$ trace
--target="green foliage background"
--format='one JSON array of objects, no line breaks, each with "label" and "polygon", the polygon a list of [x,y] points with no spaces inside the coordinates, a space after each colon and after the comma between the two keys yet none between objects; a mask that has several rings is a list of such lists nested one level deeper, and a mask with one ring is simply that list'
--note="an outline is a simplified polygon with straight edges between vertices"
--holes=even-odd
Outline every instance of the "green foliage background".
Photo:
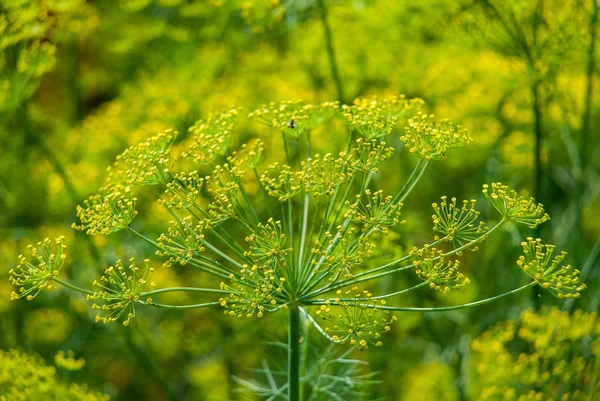
[{"label": "green foliage background", "polygon": [[[600,66],[598,4],[591,0],[488,1],[290,0],[137,0],[128,2],[69,0],[0,0],[0,350],[17,349],[42,356],[50,365],[57,350],[70,350],[87,361],[82,370],[63,375],[62,380],[83,383],[118,400],[193,400],[238,399],[231,376],[250,378],[272,352],[265,340],[285,340],[285,322],[277,323],[278,316],[256,323],[227,319],[220,309],[184,312],[144,310],[129,328],[95,324],[86,299],[59,291],[44,294],[31,302],[11,302],[8,272],[28,244],[66,232],[71,254],[67,272],[76,281],[89,281],[124,253],[142,258],[150,249],[123,237],[91,238],[65,229],[75,220],[75,207],[102,185],[105,169],[124,148],[169,127],[184,132],[198,119],[220,108],[239,105],[248,111],[270,101],[293,100],[350,102],[359,95],[400,93],[425,99],[431,111],[467,127],[475,143],[451,153],[445,163],[436,163],[409,201],[408,223],[416,237],[385,239],[399,254],[432,238],[430,205],[444,195],[470,199],[485,182],[502,181],[544,203],[553,220],[540,228],[544,238],[569,252],[570,263],[579,268],[588,287],[581,299],[559,303],[548,294],[536,291],[473,309],[437,314],[400,314],[384,347],[353,355],[370,363],[368,370],[380,372],[380,383],[371,387],[370,399],[409,400],[432,399],[465,400],[518,398],[485,398],[480,388],[491,385],[475,371],[476,361],[487,361],[470,347],[473,340],[501,321],[518,320],[521,310],[554,304],[566,311],[595,312],[599,308],[600,194]],[[471,285],[448,295],[433,293],[410,300],[416,306],[460,303],[503,292],[524,284],[515,263],[522,239],[533,234],[511,227],[465,258]],[[592,314],[588,333],[565,340],[566,347],[582,351],[592,363],[584,369],[592,379],[573,388],[557,385],[545,399],[594,387],[599,373],[593,362],[599,354],[598,340],[586,351],[582,347],[600,337],[596,315]],[[157,269],[158,281],[175,286],[189,280],[185,272]],[[387,173],[390,187],[406,178],[407,164]],[[2,367],[7,354],[0,357],[0,391],[3,384]],[[536,160],[536,136],[541,138],[539,156]],[[391,290],[397,283],[391,280],[381,284]],[[521,344],[524,353],[540,353]],[[578,364],[564,366],[565,375]],[[181,295],[172,297],[172,302],[185,301]],[[540,319],[551,328],[553,319]]]}]

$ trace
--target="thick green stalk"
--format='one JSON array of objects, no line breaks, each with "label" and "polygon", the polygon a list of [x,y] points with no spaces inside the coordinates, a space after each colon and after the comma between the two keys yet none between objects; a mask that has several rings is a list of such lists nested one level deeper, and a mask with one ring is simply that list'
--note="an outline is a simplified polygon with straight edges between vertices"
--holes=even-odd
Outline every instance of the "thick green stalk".
[{"label": "thick green stalk", "polygon": [[294,305],[289,308],[289,327],[288,344],[289,348],[288,363],[288,401],[300,401],[300,354],[301,350],[300,343],[300,311],[298,306]]}]

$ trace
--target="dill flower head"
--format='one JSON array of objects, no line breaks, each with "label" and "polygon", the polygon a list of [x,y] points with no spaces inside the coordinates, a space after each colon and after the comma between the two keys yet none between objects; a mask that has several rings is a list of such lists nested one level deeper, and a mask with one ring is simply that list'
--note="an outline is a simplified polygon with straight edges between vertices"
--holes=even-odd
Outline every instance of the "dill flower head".
[{"label": "dill flower head", "polygon": [[330,154],[326,154],[322,156],[317,153],[314,157],[301,162],[301,171],[298,175],[301,179],[305,192],[316,197],[324,195],[330,195],[334,193],[333,188],[340,184],[348,181],[352,177],[352,172],[347,169],[348,164],[346,158],[342,157],[335,157]]},{"label": "dill flower head", "polygon": [[321,270],[330,273],[329,281],[332,282],[336,280],[340,277],[351,278],[357,268],[363,265],[366,258],[370,257],[376,245],[367,238],[361,238],[355,243],[354,236],[357,230],[355,227],[351,227],[343,234],[337,238],[337,246],[333,246],[336,241],[336,235],[331,232],[325,232],[323,241],[316,240],[314,245],[311,250],[312,254],[324,258],[319,269],[319,259],[313,259],[313,266],[315,273]]},{"label": "dill flower head", "polygon": [[328,120],[339,106],[336,102],[330,102],[319,105],[313,105],[305,104],[300,100],[295,101],[287,101],[279,104],[271,103],[263,106],[259,109],[249,114],[249,118],[254,119],[266,125],[280,130],[291,137],[298,138],[305,132],[313,130]]},{"label": "dill flower head", "polygon": [[524,224],[530,228],[534,228],[550,219],[549,215],[545,212],[542,204],[536,203],[533,198],[527,198],[520,196],[513,190],[511,190],[500,182],[489,185],[484,183],[482,192],[487,199],[491,202],[494,207],[502,216],[505,220],[512,220]]},{"label": "dill flower head", "polygon": [[277,295],[281,293],[286,280],[284,277],[279,277],[274,266],[268,263],[256,263],[250,266],[244,264],[238,275],[231,275],[231,283],[222,282],[220,285],[221,290],[225,290],[229,293],[219,299],[221,306],[225,308],[224,313],[226,315],[239,318],[245,317],[249,319],[255,317],[262,318],[266,311],[275,311],[285,307],[285,303],[281,306],[277,307],[278,302]]},{"label": "dill flower head", "polygon": [[563,251],[552,259],[551,259],[555,249],[554,245],[543,244],[541,239],[535,239],[528,236],[527,241],[520,243],[523,247],[523,255],[517,260],[517,264],[524,272],[537,281],[539,285],[546,289],[559,298],[577,298],[586,287],[581,281],[579,277],[579,271],[568,265],[560,265],[568,253]]},{"label": "dill flower head", "polygon": [[[92,304],[92,308],[101,310],[104,315],[97,314],[96,319],[97,322],[109,323],[117,320],[123,316],[124,318],[123,325],[127,326],[135,315],[135,303],[144,302],[142,299],[142,294],[147,286],[154,287],[155,282],[149,282],[154,269],[149,266],[149,261],[147,258],[144,262],[143,272],[141,272],[134,259],[129,259],[130,265],[125,267],[121,260],[118,260],[115,265],[108,268],[100,279],[93,282],[93,285],[99,289],[92,294],[88,295],[88,299],[100,302]],[[150,303],[153,301],[149,298],[145,302]]]},{"label": "dill flower head", "polygon": [[409,100],[403,95],[380,98],[375,97],[371,98],[356,99],[351,106],[344,105],[339,112],[344,121],[358,132],[367,140],[378,139],[390,134],[400,119],[418,112],[425,103],[420,99],[413,99]]},{"label": "dill flower head", "polygon": [[315,313],[327,323],[323,329],[334,342],[343,343],[348,342],[352,345],[356,345],[361,349],[367,349],[369,345],[382,346],[381,335],[391,330],[390,324],[397,320],[396,316],[390,316],[389,311],[373,307],[377,305],[386,305],[386,301],[373,299],[373,294],[365,290],[361,291],[356,287],[343,291],[338,289],[335,307],[329,303],[320,306]]},{"label": "dill flower head", "polygon": [[200,120],[188,130],[193,139],[193,143],[186,152],[181,154],[182,159],[189,159],[198,165],[207,165],[212,163],[219,157],[227,153],[229,149],[234,128],[239,118],[240,110],[235,108],[211,114],[206,120]]},{"label": "dill flower head", "polygon": [[[373,192],[367,188],[364,193],[356,196],[357,201],[351,204],[348,200],[345,204],[349,207],[344,216],[344,217],[349,218],[354,222],[361,226],[362,233],[371,232],[377,232],[388,233],[388,228],[405,221],[400,221],[402,203],[396,203],[391,195],[384,196],[382,190]],[[366,197],[366,201],[362,200]]]},{"label": "dill flower head", "polygon": [[[84,385],[62,382],[54,367],[46,365],[41,357],[28,355],[16,350],[0,351],[0,401],[26,401],[48,399],[70,401],[110,401],[109,396],[91,391]],[[58,362],[58,367],[62,367]]]},{"label": "dill flower head", "polygon": [[579,310],[570,313],[557,308],[542,307],[540,311],[535,312],[530,309],[522,312],[517,322],[507,321],[499,323],[482,334],[471,343],[474,369],[471,393],[479,400],[501,400],[505,401],[528,400],[545,400],[549,399],[583,401],[590,400],[597,374],[597,361],[600,356],[600,323],[597,313],[589,313]]},{"label": "dill flower head", "polygon": [[171,147],[179,132],[170,130],[159,133],[136,145],[129,148],[117,157],[115,164],[109,170],[109,182],[118,182],[122,181],[126,184],[133,185],[151,186],[166,183],[169,177],[169,171],[171,160],[169,156]]},{"label": "dill flower head", "polygon": [[263,155],[264,149],[264,142],[259,139],[257,139],[249,143],[243,143],[239,149],[233,152],[233,156],[229,157],[227,160],[239,170],[243,171],[247,169],[255,169],[259,164]]},{"label": "dill flower head", "polygon": [[432,203],[435,214],[431,216],[434,224],[433,230],[442,234],[444,240],[456,243],[460,246],[470,243],[481,237],[488,229],[483,221],[477,222],[480,212],[475,209],[476,200],[467,201],[463,199],[462,204],[457,204],[457,200],[454,196],[449,202],[447,196],[441,196],[441,203]]},{"label": "dill flower head", "polygon": [[460,262],[458,260],[452,261],[446,261],[443,252],[431,247],[425,247],[421,249],[415,249],[411,252],[414,256],[415,261],[413,263],[415,267],[415,272],[420,278],[429,283],[430,288],[444,292],[448,292],[452,289],[462,287],[471,281],[459,271]]},{"label": "dill flower head", "polygon": [[467,144],[472,141],[466,130],[446,120],[436,121],[435,116],[420,112],[411,119],[409,119],[408,124],[405,128],[405,132],[401,139],[410,152],[425,160],[433,160],[446,159],[446,153],[448,149]]},{"label": "dill flower head", "polygon": [[19,264],[14,268],[9,271],[10,276],[9,280],[19,290],[11,293],[11,299],[25,298],[30,301],[37,296],[39,292],[45,289],[50,291],[55,288],[53,282],[54,278],[58,276],[64,264],[66,257],[65,251],[64,237],[57,237],[52,240],[48,238],[34,246],[28,247],[32,257],[32,262],[22,255],[19,256]]},{"label": "dill flower head", "polygon": [[288,255],[293,249],[287,245],[287,240],[286,236],[283,232],[281,221],[275,221],[270,217],[266,224],[259,223],[257,231],[246,238],[246,241],[250,243],[249,250],[244,254],[259,262],[274,266],[287,263],[286,259]]},{"label": "dill flower head", "polygon": [[136,206],[137,199],[133,194],[131,188],[127,186],[117,185],[105,187],[101,189],[99,194],[94,195],[84,201],[83,206],[77,206],[77,215],[81,224],[73,223],[72,228],[83,231],[90,235],[107,235],[121,230],[128,227],[138,213]]},{"label": "dill flower head", "polygon": [[161,234],[158,240],[159,249],[156,255],[168,257],[165,263],[164,268],[176,263],[184,265],[190,261],[194,257],[194,253],[199,253],[203,252],[205,222],[196,223],[192,216],[186,216],[180,221],[170,221],[168,230],[166,234]]},{"label": "dill flower head", "polygon": [[[392,156],[395,150],[393,147],[387,145],[385,141],[381,141],[373,139],[369,140],[365,140],[364,138],[358,138],[355,142],[350,151],[348,164],[351,168],[362,171],[375,173],[378,172],[378,167]],[[341,152],[341,156],[346,156],[346,152]]]},{"label": "dill flower head", "polygon": [[164,197],[158,200],[159,203],[168,207],[169,209],[174,208],[179,210],[189,208],[199,201],[201,197],[201,191],[204,185],[204,178],[200,177],[198,171],[195,170],[187,174],[177,174],[172,181],[167,183]]},{"label": "dill flower head", "polygon": [[285,201],[290,199],[301,192],[303,187],[302,182],[303,173],[295,171],[289,165],[281,164],[278,161],[268,166],[268,168],[260,177],[260,181],[269,195],[277,197],[279,201]]},{"label": "dill flower head", "polygon": [[[258,132],[259,138],[244,138],[245,144],[233,139],[233,132],[241,113],[235,108],[219,112],[197,122],[178,146],[178,157],[169,156],[176,133],[167,130],[123,152],[110,172],[115,181],[154,187],[159,202],[173,218],[155,241],[129,227],[136,214],[137,199],[129,186],[114,183],[88,199],[76,210],[81,224],[73,226],[91,235],[109,234],[123,229],[156,248],[155,254],[162,259],[165,268],[176,264],[193,268],[219,278],[219,288],[174,287],[147,291],[152,270],[147,259],[141,268],[132,260],[127,268],[120,260],[95,282],[95,293],[60,281],[96,301],[92,307],[101,311],[96,320],[106,323],[122,319],[126,326],[135,315],[136,304],[172,309],[189,309],[222,305],[225,315],[240,318],[261,318],[267,314],[289,309],[291,321],[303,315],[327,339],[364,348],[381,344],[381,335],[390,329],[390,311],[446,310],[451,307],[429,308],[386,305],[386,299],[426,286],[445,293],[470,282],[459,269],[459,260],[448,260],[466,249],[476,250],[494,229],[510,219],[534,226],[548,219],[543,207],[498,183],[483,191],[504,218],[490,231],[480,219],[474,202],[445,197],[433,205],[435,240],[404,255],[389,250],[390,238],[397,238],[405,200],[412,193],[432,160],[445,159],[447,150],[471,141],[465,130],[444,120],[438,121],[421,111],[423,101],[401,97],[358,99],[352,106],[339,107],[337,103],[310,105],[299,101],[265,105],[248,116],[278,130],[280,135]],[[519,264],[534,280],[560,296],[576,296],[583,287],[576,272],[569,267],[556,268],[562,259],[550,263],[542,250],[528,251]],[[419,158],[404,185],[389,193],[378,188],[386,179],[380,172],[382,164],[406,154],[388,145],[399,138],[385,139],[398,124],[407,126],[401,139]],[[424,283],[375,297],[370,290],[377,279],[412,269]],[[21,290],[25,297],[51,284],[54,270],[43,268],[24,275],[27,264],[23,261],[14,282],[26,288]],[[212,301],[183,305],[154,304],[149,296],[182,291],[205,297],[213,296]],[[340,118],[352,127],[344,145],[324,129],[325,135],[311,132],[332,117]],[[328,323],[323,329],[313,317],[314,313]],[[510,294],[514,291],[480,301],[486,303]],[[341,145],[341,151],[330,150],[335,145]],[[435,249],[443,241],[445,251]],[[473,303],[450,308],[470,307]]]}]

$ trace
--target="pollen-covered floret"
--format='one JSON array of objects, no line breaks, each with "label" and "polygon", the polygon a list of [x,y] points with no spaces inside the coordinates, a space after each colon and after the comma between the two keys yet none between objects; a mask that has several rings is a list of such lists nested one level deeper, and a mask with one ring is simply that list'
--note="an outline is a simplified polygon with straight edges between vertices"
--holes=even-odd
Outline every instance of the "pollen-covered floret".
[{"label": "pollen-covered floret", "polygon": [[317,154],[313,157],[301,162],[302,173],[298,175],[301,177],[305,193],[315,196],[332,195],[337,187],[348,181],[352,176],[352,171],[347,169],[347,160],[342,157],[335,158],[330,154],[321,155]]},{"label": "pollen-covered floret", "polygon": [[532,278],[537,281],[540,286],[546,289],[559,298],[577,298],[586,287],[581,281],[579,277],[579,270],[575,269],[569,265],[560,265],[568,253],[563,251],[552,259],[552,255],[555,249],[555,245],[550,245],[542,244],[541,238],[535,239],[529,236],[526,241],[522,242],[523,250],[524,254],[517,259],[517,265]]},{"label": "pollen-covered floret", "polygon": [[143,293],[147,286],[154,287],[155,282],[149,282],[154,269],[150,267],[148,259],[144,260],[144,265],[142,273],[132,257],[129,267],[125,267],[122,261],[118,260],[115,265],[108,268],[100,279],[93,282],[93,285],[99,289],[91,295],[86,296],[90,300],[94,300],[92,308],[101,310],[103,315],[98,314],[96,317],[96,322],[110,323],[124,317],[123,325],[127,326],[135,315],[135,303],[152,303],[151,299],[142,299]]},{"label": "pollen-covered floret", "polygon": [[508,186],[499,182],[489,185],[484,183],[482,192],[485,196],[502,216],[505,220],[512,220],[526,225],[531,228],[535,228],[540,224],[550,220],[549,214],[545,213],[543,205],[535,202],[534,198],[526,198],[518,195],[516,191],[509,189]]},{"label": "pollen-covered floret", "polygon": [[259,223],[257,230],[246,238],[246,241],[250,243],[249,250],[244,255],[250,257],[257,262],[272,266],[276,266],[285,265],[287,256],[292,251],[292,247],[288,246],[286,235],[284,234],[281,221],[276,221],[272,218],[269,218],[266,224]]},{"label": "pollen-covered floret", "polygon": [[452,289],[461,287],[471,282],[464,274],[459,271],[459,260],[451,261],[446,261],[443,252],[427,246],[420,249],[413,249],[411,252],[414,258],[415,273],[424,281],[429,283],[429,287],[436,290],[444,292],[448,292]]},{"label": "pollen-covered floret", "polygon": [[364,196],[366,202],[362,199],[363,195],[359,194],[356,197],[358,201],[351,204],[347,200],[346,205],[348,209],[343,217],[350,219],[361,227],[361,231],[364,233],[381,232],[387,235],[389,228],[399,223],[405,223],[400,220],[402,204],[393,202],[393,196],[384,196],[382,189],[374,192],[368,189],[364,191]]},{"label": "pollen-covered floret", "polygon": [[391,330],[390,324],[397,320],[396,316],[390,316],[389,311],[376,307],[386,305],[386,300],[373,300],[370,291],[361,291],[356,287],[343,291],[338,289],[334,304],[329,301],[319,307],[315,313],[325,321],[324,331],[334,341],[342,344],[348,342],[352,345],[356,345],[361,349],[367,349],[369,345],[382,346],[381,335]]},{"label": "pollen-covered floret", "polygon": [[394,127],[401,118],[411,115],[421,108],[424,103],[421,99],[414,99],[408,100],[402,95],[398,96],[390,96],[382,98],[377,97],[356,99],[351,106],[343,105],[340,111],[340,114],[344,121],[353,128],[363,137],[368,140],[380,138],[390,134]]},{"label": "pollen-covered floret", "polygon": [[259,109],[249,114],[249,118],[254,119],[274,128],[279,129],[286,134],[295,138],[299,138],[304,132],[313,130],[325,122],[332,116],[334,111],[338,108],[337,102],[330,102],[319,105],[304,104],[300,99],[296,101],[286,101],[279,104],[271,103],[263,106]]},{"label": "pollen-covered floret", "polygon": [[161,204],[166,205],[169,209],[174,208],[179,210],[188,208],[198,203],[201,197],[201,191],[204,184],[204,178],[200,177],[198,171],[193,171],[187,174],[177,174],[172,181],[167,184],[164,194],[165,196],[157,201]]},{"label": "pollen-covered floret", "polygon": [[230,146],[232,134],[239,117],[239,110],[235,108],[212,114],[205,120],[200,120],[193,126],[189,128],[189,132],[192,137],[194,142],[187,151],[182,153],[180,157],[184,159],[190,159],[193,163],[201,165],[209,165],[216,161],[219,156],[225,155],[228,151]]},{"label": "pollen-covered floret", "polygon": [[443,160],[447,158],[446,155],[447,150],[454,147],[462,146],[472,141],[466,130],[446,120],[436,121],[435,116],[420,112],[413,118],[409,120],[405,132],[401,139],[410,152],[425,160]]},{"label": "pollen-covered floret", "polygon": [[355,234],[356,230],[355,227],[351,227],[338,237],[330,232],[325,232],[323,241],[316,240],[311,250],[314,256],[312,262],[314,272],[326,271],[329,275],[329,282],[336,281],[339,277],[348,278],[353,277],[355,269],[362,265],[365,259],[371,256],[374,248],[375,244],[363,236],[356,238]]},{"label": "pollen-covered floret", "polygon": [[149,186],[167,183],[170,177],[169,171],[171,162],[170,153],[171,146],[178,134],[178,131],[167,130],[129,148],[117,157],[113,167],[109,169],[109,182],[117,183],[123,182],[129,185],[135,185]]},{"label": "pollen-covered floret", "polygon": [[250,266],[245,264],[240,271],[239,277],[230,276],[232,282],[228,283],[222,282],[220,288],[229,292],[229,294],[219,299],[221,306],[225,308],[224,315],[240,318],[245,317],[249,319],[256,316],[261,319],[266,311],[273,312],[280,309],[277,305],[278,304],[277,295],[281,293],[285,284],[286,279],[277,275],[274,267],[268,263],[257,263]]},{"label": "pollen-covered floret", "polygon": [[34,260],[30,261],[24,256],[19,254],[19,264],[14,268],[9,271],[10,276],[9,281],[19,290],[11,293],[11,299],[25,298],[30,301],[37,296],[41,290],[52,290],[55,288],[53,284],[54,278],[58,276],[64,264],[66,257],[65,251],[64,237],[58,237],[53,240],[47,238],[35,246],[29,245],[28,248]]},{"label": "pollen-covered floret", "polygon": [[167,267],[176,263],[184,265],[194,258],[194,255],[203,252],[205,249],[203,245],[205,236],[203,232],[205,228],[205,222],[196,223],[191,216],[186,216],[180,221],[170,221],[168,230],[166,234],[162,233],[158,239],[158,244],[161,249],[157,251],[157,255],[169,257],[163,266]]},{"label": "pollen-covered floret", "polygon": [[247,169],[255,169],[258,165],[262,157],[264,150],[264,144],[261,140],[257,139],[250,143],[242,145],[239,149],[234,152],[232,156],[228,158],[229,163],[236,167],[238,170],[243,171]]},{"label": "pollen-covered floret", "polygon": [[[395,149],[387,145],[386,142],[377,140],[376,139],[366,140],[363,138],[358,138],[350,150],[349,155],[348,165],[354,169],[362,171],[375,173],[378,172],[380,165],[393,156]],[[348,153],[345,151],[340,153],[340,156],[345,157]]]},{"label": "pollen-covered floret", "polygon": [[207,191],[213,200],[207,205],[208,213],[212,224],[218,224],[226,220],[238,217],[235,210],[238,206],[238,197],[240,190],[239,184],[243,171],[232,165],[225,163],[226,164],[216,166],[210,176],[205,177]]},{"label": "pollen-covered floret", "polygon": [[277,161],[268,167],[268,170],[263,173],[260,177],[260,181],[269,195],[276,197],[282,202],[290,199],[302,191],[303,185],[302,187],[303,172],[294,171],[289,165],[280,165]]},{"label": "pollen-covered floret", "polygon": [[477,222],[480,212],[475,209],[476,200],[469,201],[463,200],[462,205],[457,203],[457,199],[454,196],[449,202],[447,197],[443,196],[440,203],[433,203],[432,206],[435,212],[432,216],[433,224],[433,230],[444,235],[444,240],[452,242],[460,246],[470,244],[471,249],[476,250],[477,248],[474,242],[489,230],[483,221]]},{"label": "pollen-covered floret", "polygon": [[128,227],[138,213],[136,209],[136,203],[137,199],[133,194],[130,187],[126,186],[116,185],[102,188],[99,194],[94,195],[84,201],[83,206],[77,206],[77,216],[82,224],[73,223],[72,228],[83,231],[90,235],[107,235],[118,231]]}]

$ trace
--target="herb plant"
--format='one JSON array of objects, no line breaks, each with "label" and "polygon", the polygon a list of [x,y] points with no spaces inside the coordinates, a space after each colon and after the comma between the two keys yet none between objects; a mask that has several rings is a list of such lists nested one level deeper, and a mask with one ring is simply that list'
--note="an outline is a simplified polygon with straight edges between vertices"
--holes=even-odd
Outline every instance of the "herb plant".
[{"label": "herb plant", "polygon": [[[444,161],[452,148],[468,144],[472,140],[465,129],[427,113],[422,100],[395,97],[358,99],[351,106],[332,103],[313,105],[297,101],[266,105],[248,115],[268,129],[236,133],[236,125],[242,113],[236,108],[216,113],[192,126],[184,139],[171,129],[155,135],[123,152],[108,171],[106,185],[77,208],[78,222],[72,226],[91,235],[110,235],[122,230],[151,245],[165,268],[193,268],[202,274],[207,287],[156,288],[150,261],[119,260],[87,289],[64,280],[60,275],[66,256],[63,238],[47,239],[31,248],[32,258],[20,256],[18,266],[11,271],[11,282],[18,288],[11,297],[33,299],[39,292],[60,286],[86,294],[98,311],[96,321],[108,323],[120,320],[127,326],[140,306],[172,309],[221,308],[226,315],[239,319],[267,318],[272,313],[288,313],[288,356],[286,400],[301,400],[301,320],[308,322],[332,343],[347,344],[363,349],[383,345],[383,335],[393,327],[394,311],[431,312],[466,308],[488,303],[539,284],[560,298],[576,298],[586,286],[579,281],[578,270],[563,264],[564,252],[552,259],[554,247],[532,237],[523,243],[523,255],[516,264],[532,279],[526,286],[468,304],[433,308],[398,306],[392,300],[399,295],[418,290],[451,291],[469,283],[456,258],[469,249],[473,251],[494,232],[509,222],[534,228],[550,218],[534,199],[523,197],[501,183],[485,184],[482,192],[498,212],[498,222],[489,229],[476,208],[476,201],[443,196],[433,207],[433,229],[437,233],[432,242],[414,248],[405,255],[377,265],[371,259],[381,237],[403,226],[403,204],[424,177],[429,164]],[[157,239],[148,238],[137,226],[138,211],[151,194],[172,218]],[[377,183],[386,178],[382,168],[409,156],[417,159],[413,170],[399,190],[389,194],[377,189]],[[421,283],[384,294],[375,294],[374,283],[388,276],[413,273]],[[202,301],[196,304],[172,305],[159,302],[161,295],[168,292],[195,292]],[[406,150],[396,145],[399,138]]]}]

